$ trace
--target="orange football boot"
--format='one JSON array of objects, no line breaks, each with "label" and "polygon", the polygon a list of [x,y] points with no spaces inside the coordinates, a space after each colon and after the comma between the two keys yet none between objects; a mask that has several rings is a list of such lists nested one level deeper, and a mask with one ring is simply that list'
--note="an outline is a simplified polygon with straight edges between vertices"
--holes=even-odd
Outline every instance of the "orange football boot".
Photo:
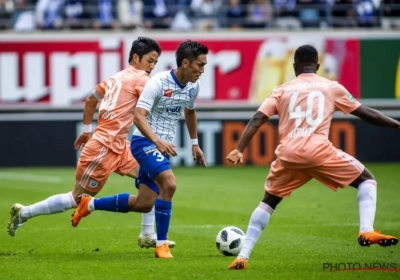
[{"label": "orange football boot", "polygon": [[87,216],[92,213],[88,210],[88,205],[91,200],[93,197],[89,195],[85,194],[81,194],[83,195],[78,196],[78,202],[77,200],[78,205],[72,216],[72,221],[71,219],[72,225],[73,227],[77,227],[81,219]]},{"label": "orange football boot", "polygon": [[235,259],[229,267],[229,269],[238,270],[242,270],[246,268],[247,262],[245,258],[238,258],[236,259]]},{"label": "orange football boot", "polygon": [[383,247],[395,245],[398,243],[398,238],[397,238],[393,236],[385,235],[381,234],[381,231],[371,231],[369,232],[360,232],[358,236],[358,241],[361,246],[365,247],[365,246],[369,247],[372,244],[378,244]]},{"label": "orange football boot", "polygon": [[171,255],[170,249],[167,241],[161,245],[156,247],[155,252],[155,257],[158,258],[173,258],[172,253]]}]

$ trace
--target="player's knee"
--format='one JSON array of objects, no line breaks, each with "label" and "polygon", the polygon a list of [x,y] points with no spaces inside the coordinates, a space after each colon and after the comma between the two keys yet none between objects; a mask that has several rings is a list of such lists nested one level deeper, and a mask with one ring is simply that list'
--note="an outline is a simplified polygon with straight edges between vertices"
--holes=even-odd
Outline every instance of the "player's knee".
[{"label": "player's knee", "polygon": [[163,180],[158,180],[158,184],[160,185],[160,191],[166,193],[170,196],[172,197],[176,189],[176,181],[175,177],[172,173],[165,177],[161,179]]},{"label": "player's knee", "polygon": [[175,177],[171,176],[173,177],[171,177],[167,180],[165,182],[163,189],[167,192],[171,194],[175,194],[174,193],[176,189],[176,182]]},{"label": "player's knee", "polygon": [[375,182],[375,178],[371,172],[366,168],[364,170],[357,179],[350,184],[350,186],[357,188],[363,182],[369,180],[374,180]]}]

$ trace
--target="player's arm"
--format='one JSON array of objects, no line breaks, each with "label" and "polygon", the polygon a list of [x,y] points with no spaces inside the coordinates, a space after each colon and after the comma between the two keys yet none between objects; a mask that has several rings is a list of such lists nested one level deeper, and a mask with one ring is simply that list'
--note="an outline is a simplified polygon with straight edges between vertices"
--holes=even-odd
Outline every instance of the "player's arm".
[{"label": "player's arm", "polygon": [[148,114],[153,106],[156,99],[160,97],[162,91],[162,87],[153,80],[149,80],[145,86],[142,93],[139,98],[138,103],[136,107],[134,119],[134,124],[139,131],[149,140],[155,144],[160,152],[169,156],[178,156],[174,148],[173,144],[162,141],[153,131],[147,119]]},{"label": "player's arm", "polygon": [[198,142],[197,118],[196,112],[195,107],[196,109],[196,100],[200,90],[200,82],[198,82],[196,90],[194,94],[190,99],[184,110],[185,122],[191,139],[192,145],[192,153],[195,163],[198,159],[202,166],[206,168],[207,166],[204,154],[200,148]]},{"label": "player's arm", "polygon": [[248,123],[243,133],[240,138],[238,143],[234,150],[230,152],[230,153],[227,157],[227,159],[231,162],[235,164],[239,163],[243,163],[243,152],[246,147],[260,127],[263,124],[268,121],[269,117],[266,115],[261,111],[257,111],[250,121]]},{"label": "player's arm", "polygon": [[280,95],[280,91],[275,91],[262,103],[258,110],[247,124],[245,129],[240,138],[238,143],[233,151],[231,151],[227,158],[229,161],[235,164],[239,163],[243,163],[243,152],[253,137],[261,126],[262,125],[269,120],[269,118],[277,113],[278,99]]},{"label": "player's arm", "polygon": [[269,119],[270,118],[263,113],[264,112],[258,111],[257,111],[252,118],[248,123],[242,135],[241,136],[239,141],[235,149],[242,153],[244,151],[248,144],[261,126],[262,124],[266,123]]},{"label": "player's arm", "polygon": [[196,110],[194,109],[184,108],[185,122],[191,139],[192,145],[192,150],[193,158],[195,162],[199,160],[203,167],[207,167],[205,158],[203,153],[198,144],[198,136],[197,123],[197,119]]},{"label": "player's arm", "polygon": [[376,110],[372,108],[361,105],[358,108],[351,112],[352,115],[356,116],[365,121],[369,123],[374,125],[388,127],[392,127],[398,129],[400,129],[400,122],[392,118],[386,116],[377,110]]},{"label": "player's arm", "polygon": [[86,99],[85,101],[85,105],[83,115],[83,122],[85,126],[90,126],[90,131],[83,131],[86,132],[91,132],[91,126],[92,122],[96,109],[97,105],[101,99],[101,98],[96,91],[95,93],[91,93]]},{"label": "player's arm", "polygon": [[97,105],[102,98],[101,92],[100,94],[96,89],[86,98],[85,103],[83,115],[83,132],[76,140],[74,144],[74,148],[77,150],[82,150],[84,146],[89,140],[91,138],[92,126],[92,122],[96,109]]},{"label": "player's arm", "polygon": [[192,141],[192,144],[194,144],[198,138],[197,123],[197,118],[196,111],[195,109],[191,109],[185,108],[184,111],[185,121],[190,137]]},{"label": "player's arm", "polygon": [[147,120],[147,116],[149,113],[149,111],[143,108],[139,107],[137,107],[135,112],[134,123],[135,125],[142,134],[148,139],[152,142],[156,144],[161,140],[153,131],[148,121]]},{"label": "player's arm", "polygon": [[335,95],[335,105],[336,109],[340,110],[345,114],[351,114],[358,117],[363,120],[369,123],[380,126],[391,127],[395,128],[400,129],[400,123],[396,120],[393,119],[386,116],[380,112],[374,109],[364,106],[358,101],[348,92],[346,88],[339,84],[334,84],[333,88]]}]

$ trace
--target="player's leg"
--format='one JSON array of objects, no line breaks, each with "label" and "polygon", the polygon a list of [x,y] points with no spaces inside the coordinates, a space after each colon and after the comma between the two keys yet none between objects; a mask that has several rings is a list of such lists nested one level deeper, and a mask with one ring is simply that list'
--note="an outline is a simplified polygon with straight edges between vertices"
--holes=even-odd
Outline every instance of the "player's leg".
[{"label": "player's leg", "polygon": [[[176,188],[176,180],[170,166],[168,157],[160,153],[156,148],[154,144],[145,138],[139,137],[132,137],[131,148],[133,156],[137,159],[140,164],[141,172],[143,169],[143,179],[149,179],[148,183],[142,182],[149,187],[159,190],[159,196],[155,202],[155,216],[157,235],[157,245],[155,253],[158,258],[172,258],[168,245],[167,238],[171,216],[172,204],[172,198]],[[150,183],[157,184],[154,186]],[[142,178],[140,175],[138,179]]]},{"label": "player's leg", "polygon": [[[141,230],[138,240],[138,244],[141,248],[146,247],[144,248],[155,247],[156,239],[156,235],[154,230],[155,222],[155,218],[154,205],[151,210],[146,213],[142,213],[142,217]],[[132,170],[129,169],[133,166],[130,166],[130,162],[136,162],[130,150],[130,144],[127,140],[125,152],[127,160],[128,169],[126,170],[130,170],[126,175],[134,179],[138,178],[139,174],[139,166],[137,163]],[[141,195],[138,195],[138,197],[146,197],[145,191],[153,192],[145,186],[142,186],[142,191],[139,190],[140,186],[137,186]],[[122,175],[124,170],[123,171],[124,166],[120,167]],[[173,247],[175,244],[170,243],[170,247]]]},{"label": "player's leg", "polygon": [[376,210],[377,190],[377,183],[374,177],[370,171],[366,167],[358,178],[349,185],[356,188],[358,192],[357,197],[359,204],[359,212],[360,226],[358,238],[358,241],[361,246],[369,246],[372,244],[378,244],[382,246],[390,246],[398,244],[398,238],[388,235],[381,234],[380,231],[374,231],[374,223]]},{"label": "player's leg", "polygon": [[76,174],[76,182],[72,191],[64,194],[57,194],[31,205],[27,206],[17,203],[13,204],[11,208],[11,218],[8,227],[8,231],[11,236],[14,236],[18,227],[27,221],[27,220],[37,216],[61,213],[73,208],[77,207],[77,197],[84,193],[94,196],[102,187],[107,179],[102,162],[108,155],[108,149],[104,147],[98,142],[94,140],[90,140],[85,146],[77,165]]},{"label": "player's leg", "polygon": [[[160,192],[159,196],[155,202],[156,228],[157,226],[157,246],[160,246],[167,241],[172,209],[172,198],[175,192],[176,188],[176,180],[171,168],[163,171],[155,177],[155,182],[159,188]],[[165,168],[170,168],[168,164]]]},{"label": "player's leg", "polygon": [[387,246],[396,245],[398,241],[396,237],[381,234],[380,232],[375,231],[373,226],[376,212],[377,188],[377,183],[374,177],[369,170],[364,167],[357,159],[339,150],[337,156],[332,159],[321,166],[316,167],[309,171],[313,177],[327,186],[336,191],[339,187],[343,188],[350,185],[356,188],[358,192],[357,197],[359,204],[360,229],[358,237],[358,241],[361,246],[368,246],[372,244],[379,244],[382,246]]},{"label": "player's leg", "polygon": [[284,197],[288,197],[294,190],[300,187],[309,181],[311,177],[300,170],[294,169],[286,169],[281,166],[279,160],[272,163],[270,172],[267,178],[267,182],[265,184],[265,193],[264,197],[258,206],[253,212],[250,219],[242,248],[238,256],[229,267],[231,269],[244,269],[257,242],[262,232],[268,224],[272,214],[273,214],[277,206]]}]

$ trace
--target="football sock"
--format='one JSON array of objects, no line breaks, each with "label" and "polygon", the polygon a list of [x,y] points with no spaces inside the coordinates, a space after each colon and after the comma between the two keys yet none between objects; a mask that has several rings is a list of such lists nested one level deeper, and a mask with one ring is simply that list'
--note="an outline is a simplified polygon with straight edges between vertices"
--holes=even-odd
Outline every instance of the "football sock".
[{"label": "football sock", "polygon": [[[96,198],[92,199],[94,208],[94,210],[101,210],[115,212],[120,212],[125,213],[129,212],[128,202],[130,194],[128,193],[123,193],[121,194],[117,194],[113,196],[104,197],[100,198]],[[90,204],[89,207],[89,211],[92,211],[91,206]]]},{"label": "football sock", "polygon": [[141,230],[141,234],[145,236],[148,236],[153,234],[154,233],[154,229],[155,217],[154,206],[151,211],[147,213],[143,213],[142,216],[142,222],[141,226],[142,226]]},{"label": "football sock", "polygon": [[29,206],[22,208],[20,215],[23,220],[27,220],[27,219],[41,215],[47,215],[59,213],[63,212],[69,209],[77,207],[77,205],[73,197],[71,192],[63,194],[58,194],[50,197],[44,200]]},{"label": "football sock", "polygon": [[167,201],[160,199],[156,199],[155,204],[155,219],[156,223],[157,239],[157,246],[159,246],[168,241],[167,234],[168,234],[171,215],[172,209],[172,203],[171,201]]},{"label": "football sock", "polygon": [[358,194],[357,196],[359,204],[360,228],[360,232],[369,232],[374,230],[373,226],[374,222],[376,209],[377,191],[377,182],[374,180],[367,180],[363,182],[358,186]]},{"label": "football sock", "polygon": [[256,208],[252,214],[247,230],[244,241],[243,246],[237,258],[244,258],[248,260],[253,249],[263,230],[267,225],[270,219],[271,215],[274,211],[268,204],[261,202],[257,208]]}]

